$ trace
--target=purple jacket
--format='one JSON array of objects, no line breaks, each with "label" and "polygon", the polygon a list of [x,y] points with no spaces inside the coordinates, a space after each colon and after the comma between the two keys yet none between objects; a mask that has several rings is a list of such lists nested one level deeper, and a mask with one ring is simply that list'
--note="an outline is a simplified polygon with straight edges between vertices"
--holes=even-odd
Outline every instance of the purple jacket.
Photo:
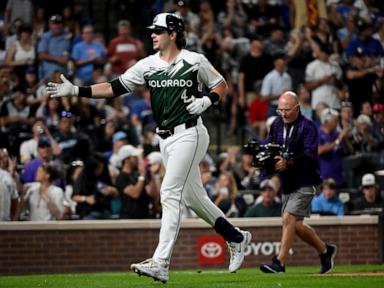
[{"label": "purple jacket", "polygon": [[[300,113],[297,120],[293,124],[292,133],[287,127],[288,133],[284,133],[285,127],[286,127],[281,117],[276,118],[271,127],[267,142],[282,145],[286,142],[285,152],[288,152],[288,158],[293,160],[293,164],[289,165],[287,169],[279,173],[282,183],[283,193],[288,194],[302,187],[312,186],[316,186],[320,184],[321,180],[319,172],[319,168],[317,152],[318,146],[318,131],[316,125],[310,120],[304,117]],[[285,138],[283,135],[288,134]]]}]

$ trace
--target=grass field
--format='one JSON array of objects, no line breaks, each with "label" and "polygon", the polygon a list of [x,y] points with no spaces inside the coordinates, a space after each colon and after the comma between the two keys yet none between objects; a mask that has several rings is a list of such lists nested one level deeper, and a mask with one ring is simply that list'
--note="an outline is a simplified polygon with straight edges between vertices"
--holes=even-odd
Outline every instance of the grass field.
[{"label": "grass field", "polygon": [[153,281],[150,277],[140,277],[132,273],[100,273],[78,274],[41,275],[23,276],[0,276],[0,288],[67,288],[99,288],[103,287],[108,288],[151,287],[173,287],[182,288],[195,287],[199,288],[232,287],[244,288],[248,287],[261,288],[280,288],[284,287],[291,288],[306,288],[310,287],[335,288],[375,288],[384,287],[384,265],[366,265],[362,266],[336,266],[332,274],[326,275],[317,275],[318,267],[288,267],[286,274],[264,274],[257,269],[243,269],[235,273],[231,274],[224,270],[180,271],[171,271],[169,283],[165,284]]}]

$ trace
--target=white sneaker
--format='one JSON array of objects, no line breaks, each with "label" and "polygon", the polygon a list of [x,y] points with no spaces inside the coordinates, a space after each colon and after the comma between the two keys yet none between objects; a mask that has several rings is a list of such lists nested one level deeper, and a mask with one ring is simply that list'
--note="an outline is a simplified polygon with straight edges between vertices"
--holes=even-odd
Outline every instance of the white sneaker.
[{"label": "white sneaker", "polygon": [[243,231],[237,228],[235,229],[237,229],[241,232],[244,238],[242,242],[238,243],[232,242],[227,242],[228,247],[230,254],[230,259],[229,272],[233,273],[234,272],[239,269],[242,264],[244,260],[244,256],[245,250],[250,244],[252,236],[250,232],[246,231]]},{"label": "white sneaker", "polygon": [[130,267],[132,271],[136,273],[140,276],[143,275],[151,277],[156,281],[161,281],[159,282],[165,283],[169,280],[169,276],[168,267],[165,267],[161,265],[157,262],[150,258],[139,263],[133,264],[132,263]]}]

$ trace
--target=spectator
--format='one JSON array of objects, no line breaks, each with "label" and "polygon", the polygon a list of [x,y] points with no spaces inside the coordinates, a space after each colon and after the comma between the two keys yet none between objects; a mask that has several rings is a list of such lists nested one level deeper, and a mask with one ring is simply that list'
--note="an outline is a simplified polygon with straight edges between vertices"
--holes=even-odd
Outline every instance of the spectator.
[{"label": "spectator", "polygon": [[7,50],[6,64],[12,67],[15,73],[19,78],[19,80],[24,81],[24,76],[27,69],[29,65],[34,65],[35,59],[35,45],[32,39],[32,28],[29,26],[21,26],[17,32],[18,37],[14,44]]},{"label": "spectator", "polygon": [[362,48],[364,54],[370,57],[379,57],[384,55],[384,51],[383,48],[378,40],[372,37],[373,32],[372,25],[367,23],[363,20],[357,20],[358,33],[358,37],[351,41],[346,51],[346,55],[349,57],[354,55],[356,50],[360,47]]},{"label": "spectator", "polygon": [[145,186],[145,171],[142,156],[142,150],[138,149],[131,145],[124,145],[119,149],[118,156],[118,161],[121,167],[121,171],[116,180],[116,186],[120,196],[121,204],[120,218],[127,219],[140,219],[149,218],[149,209],[150,199]]},{"label": "spectator", "polygon": [[272,56],[280,54],[285,54],[285,49],[287,42],[285,39],[284,34],[283,28],[280,26],[276,26],[271,29],[271,33],[270,37],[265,40],[264,43],[264,51],[268,54]]},{"label": "spectator", "polygon": [[3,167],[9,164],[4,161],[8,161],[7,152],[5,149],[0,149],[0,221],[8,221],[12,220],[13,221],[17,220],[17,216],[18,204],[19,196],[16,183],[11,174]]},{"label": "spectator", "polygon": [[341,28],[337,30],[337,36],[344,51],[348,47],[351,41],[356,39],[357,37],[357,30],[355,16],[351,14],[346,18],[344,27]]},{"label": "spectator", "polygon": [[312,106],[314,109],[319,102],[323,102],[328,104],[330,108],[336,109],[340,109],[340,100],[338,97],[336,83],[342,77],[342,72],[337,62],[332,61],[329,57],[332,51],[326,46],[322,44],[318,44],[314,49],[315,54],[317,59],[308,64],[305,71],[305,87],[311,92],[312,102]]},{"label": "spectator", "polygon": [[322,192],[312,200],[311,209],[312,209],[312,213],[316,214],[325,215],[331,215],[344,216],[344,204],[339,198],[337,194],[337,188],[335,180],[330,178],[323,181],[322,186]]},{"label": "spectator", "polygon": [[74,184],[72,200],[76,202],[76,214],[79,215],[80,219],[86,220],[109,219],[111,216],[111,200],[119,195],[115,187],[111,186],[109,176],[105,178],[105,160],[103,156],[98,154],[96,154],[87,158],[83,169]]},{"label": "spectator", "polygon": [[372,120],[366,115],[360,114],[356,120],[356,124],[351,136],[351,140],[355,153],[369,153],[377,150],[379,146],[378,140],[372,135]]},{"label": "spectator", "polygon": [[63,21],[61,15],[52,15],[49,20],[49,31],[43,34],[42,38],[38,44],[38,58],[40,62],[39,71],[39,79],[52,76],[50,75],[56,71],[59,71],[63,73],[67,73],[67,62],[68,64],[70,53],[69,55],[70,44],[67,33],[63,30]]},{"label": "spectator", "polygon": [[39,41],[44,33],[46,29],[45,12],[44,8],[42,7],[36,7],[35,11],[32,25],[33,31],[33,37],[34,39]]},{"label": "spectator", "polygon": [[254,93],[257,82],[262,80],[265,76],[272,68],[272,61],[269,57],[264,54],[263,49],[263,45],[260,39],[255,38],[251,40],[249,55],[248,53],[241,61],[239,69],[238,90],[238,99],[240,107],[244,108],[250,104],[255,97],[255,93]]},{"label": "spectator", "polygon": [[7,50],[17,41],[18,33],[19,29],[23,26],[24,23],[22,19],[20,18],[15,18],[17,19],[13,20],[11,28],[9,31],[8,35],[6,36],[5,43],[5,49]]},{"label": "spectator", "polygon": [[65,212],[66,219],[71,219],[72,215],[76,215],[76,208],[77,202],[73,201],[72,199],[74,187],[74,184],[83,170],[84,166],[84,164],[82,160],[75,160],[70,163],[70,165],[66,172],[66,183],[64,193],[64,200]]},{"label": "spectator", "polygon": [[384,202],[381,197],[379,193],[378,183],[377,185],[374,174],[368,173],[363,176],[361,181],[362,191],[362,196],[357,199],[353,204],[353,210],[357,213],[363,213],[376,212],[374,210],[383,211],[384,207]]},{"label": "spectator", "polygon": [[380,42],[383,49],[384,51],[384,21],[382,18],[379,22],[379,26],[378,30],[372,37]]},{"label": "spectator", "polygon": [[9,101],[4,102],[1,108],[0,113],[0,123],[2,123],[2,131],[8,138],[8,149],[11,155],[18,155],[20,146],[23,141],[29,139],[28,134],[30,131],[30,126],[34,122],[33,111],[28,105],[26,100],[27,96],[25,90],[22,90],[20,86],[19,88],[14,89],[16,90]]},{"label": "spectator", "polygon": [[76,68],[76,83],[79,85],[89,85],[93,84],[92,74],[95,67],[93,66],[103,64],[105,56],[104,48],[98,43],[94,41],[94,33],[92,25],[85,25],[82,29],[82,41],[74,45],[72,52],[72,57],[75,62]]},{"label": "spectator", "polygon": [[5,8],[4,19],[4,29],[5,33],[8,33],[9,25],[9,23],[13,23],[16,19],[23,19],[23,23],[30,25],[32,24],[33,12],[34,12],[33,5],[33,1],[29,0],[8,0]]},{"label": "spectator", "polygon": [[344,101],[342,102],[341,103],[340,117],[339,124],[339,130],[347,129],[349,132],[348,137],[348,141],[354,128],[354,124],[353,113],[352,103],[347,101]]},{"label": "spectator", "polygon": [[260,194],[262,198],[261,202],[257,204],[256,203],[249,207],[246,212],[244,216],[247,217],[281,217],[281,211],[282,207],[281,202],[276,202],[275,198],[276,196],[276,190],[273,182],[268,179],[264,179],[260,184]]},{"label": "spectator", "polygon": [[213,197],[215,186],[217,179],[212,175],[211,166],[209,162],[203,159],[200,163],[199,166],[200,173],[202,181],[203,186],[206,191],[208,196],[211,198]]},{"label": "spectator", "polygon": [[220,32],[219,27],[215,20],[215,15],[210,2],[208,1],[202,1],[199,6],[200,10],[199,17],[200,15],[200,22],[198,34],[201,41],[203,52],[209,61],[214,64],[219,63],[219,54],[216,52],[219,50],[221,42],[222,41]]},{"label": "spectator", "polygon": [[74,147],[77,143],[79,139],[79,135],[74,131],[73,122],[73,114],[68,111],[60,111],[60,118],[58,128],[58,132],[53,136],[59,145],[61,152],[61,158],[64,163],[69,163],[71,159],[70,159],[72,151]]},{"label": "spectator", "polygon": [[305,82],[305,69],[308,64],[313,60],[313,51],[310,42],[311,38],[310,37],[311,31],[309,27],[304,26],[301,30],[295,29],[290,32],[290,38],[286,46],[287,62],[287,70],[288,74],[292,77],[292,85],[294,90],[297,90],[300,85]]},{"label": "spectator", "polygon": [[384,145],[384,104],[380,103],[376,103],[373,107],[373,120],[374,118],[372,131],[373,137],[377,139],[379,143],[379,146],[377,147],[379,151],[383,151]]},{"label": "spectator", "polygon": [[349,98],[352,103],[353,107],[354,117],[358,116],[363,103],[367,101],[372,103],[373,97],[373,87],[376,80],[378,76],[382,73],[382,69],[378,66],[372,66],[372,62],[367,56],[364,51],[363,47],[358,46],[353,52],[350,52],[349,60],[349,64],[347,65],[345,70],[346,82],[348,89],[349,94]]},{"label": "spectator", "polygon": [[54,134],[56,134],[58,130],[60,119],[60,112],[64,110],[60,99],[47,97],[46,98],[36,111],[36,117],[39,118],[44,119],[47,127],[49,131],[50,131]]},{"label": "spectator", "polygon": [[233,33],[235,38],[243,37],[245,33],[245,28],[247,20],[247,16],[243,8],[241,1],[237,0],[226,0],[226,9],[218,14],[218,23],[225,29],[230,29]]},{"label": "spectator", "polygon": [[127,144],[128,144],[127,138],[127,134],[123,131],[118,131],[113,134],[112,139],[113,147],[111,153],[112,153],[109,158],[109,164],[113,166],[113,167],[117,167],[119,158],[118,153],[121,147]]},{"label": "spectator", "polygon": [[52,165],[43,165],[38,168],[36,178],[36,182],[25,185],[25,192],[22,196],[22,206],[27,208],[29,213],[28,220],[33,221],[41,221],[58,220],[62,219],[64,210],[64,201],[63,190],[53,184],[54,180],[59,176],[58,170]]},{"label": "spectator", "polygon": [[200,21],[198,15],[197,15],[191,11],[188,4],[189,4],[187,0],[175,0],[174,3],[175,10],[175,14],[181,16],[188,25],[192,32],[196,33],[198,29],[199,21]]},{"label": "spectator", "polygon": [[[150,197],[150,218],[161,218],[160,192],[161,184],[163,180],[165,173],[165,168],[162,159],[161,153],[157,151],[153,151],[147,156],[148,164],[146,168],[146,191]],[[204,186],[204,181],[202,176],[202,181]]]},{"label": "spectator", "polygon": [[333,178],[335,181],[337,186],[340,187],[345,184],[342,172],[343,170],[343,166],[344,149],[348,149],[345,146],[345,139],[350,131],[345,129],[340,132],[337,131],[338,121],[338,111],[328,108],[321,113],[321,125],[319,129],[319,139],[318,148],[319,162],[320,174],[323,179]]},{"label": "spectator", "polygon": [[300,110],[301,114],[309,119],[314,120],[315,118],[315,112],[311,105],[311,96],[309,92],[305,87],[304,85],[300,85],[298,91],[298,98],[300,105]]},{"label": "spectator", "polygon": [[223,212],[227,217],[238,217],[240,214],[239,208],[237,206],[236,200],[238,191],[237,189],[235,180],[233,176],[230,172],[225,172],[220,175],[213,195],[212,200]]},{"label": "spectator", "polygon": [[143,45],[141,41],[135,38],[131,34],[131,24],[126,20],[122,20],[118,22],[117,28],[118,32],[118,36],[110,41],[108,48],[108,53],[109,61],[112,65],[112,69],[113,73],[118,75],[122,74],[130,67],[134,64],[141,58],[144,56]]},{"label": "spectator", "polygon": [[[59,160],[54,160],[52,150],[52,142],[48,136],[40,136],[37,145],[37,157],[26,164],[22,175],[21,176],[21,180],[23,184],[28,183],[35,182],[36,180],[38,170],[40,166],[49,164],[53,165],[60,171],[63,169],[62,164]],[[64,179],[61,177],[56,177],[54,180],[54,184],[59,187],[64,187]]]},{"label": "spectator", "polygon": [[286,71],[286,57],[284,53],[280,53],[273,56],[274,60],[274,69],[266,75],[262,82],[261,95],[265,101],[269,102],[269,109],[268,116],[276,115],[276,111],[278,99],[283,92],[287,91],[292,89],[292,80],[290,76]]},{"label": "spectator", "polygon": [[58,156],[61,152],[60,148],[57,143],[53,138],[44,123],[43,118],[37,118],[32,127],[33,137],[23,142],[20,147],[20,161],[24,164],[28,163],[29,161],[34,159],[38,157],[38,153],[37,148],[39,140],[43,137],[48,137],[49,141],[52,146],[52,151],[54,156]]},{"label": "spectator", "polygon": [[271,28],[276,26],[280,24],[280,20],[278,10],[274,5],[270,5],[267,0],[259,0],[255,6],[251,9],[249,17],[250,31],[254,31],[258,34],[264,36],[262,37],[266,37],[271,33]]}]

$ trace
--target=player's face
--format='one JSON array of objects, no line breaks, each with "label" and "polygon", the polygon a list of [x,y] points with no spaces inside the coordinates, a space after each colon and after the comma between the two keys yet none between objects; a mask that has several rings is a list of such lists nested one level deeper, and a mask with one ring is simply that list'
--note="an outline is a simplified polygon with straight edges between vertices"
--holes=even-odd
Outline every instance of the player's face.
[{"label": "player's face", "polygon": [[152,32],[151,36],[153,43],[153,49],[161,51],[165,49],[168,45],[170,40],[170,36],[167,31],[168,30],[162,29],[153,29]]}]

